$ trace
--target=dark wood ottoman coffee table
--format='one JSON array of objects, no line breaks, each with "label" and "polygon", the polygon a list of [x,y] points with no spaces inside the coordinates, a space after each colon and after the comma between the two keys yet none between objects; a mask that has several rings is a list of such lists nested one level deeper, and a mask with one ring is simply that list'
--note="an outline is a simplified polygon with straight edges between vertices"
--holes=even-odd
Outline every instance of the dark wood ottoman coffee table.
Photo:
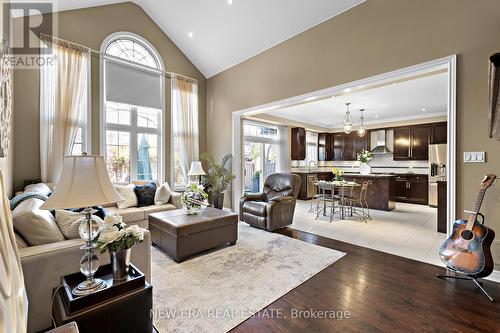
[{"label": "dark wood ottoman coffee table", "polygon": [[149,228],[151,235],[152,243],[161,248],[173,257],[176,262],[184,261],[189,256],[224,244],[235,245],[237,240],[238,226],[238,215],[221,210],[208,207],[205,211],[195,215],[188,215],[181,209],[163,212],[154,213],[149,215]]}]

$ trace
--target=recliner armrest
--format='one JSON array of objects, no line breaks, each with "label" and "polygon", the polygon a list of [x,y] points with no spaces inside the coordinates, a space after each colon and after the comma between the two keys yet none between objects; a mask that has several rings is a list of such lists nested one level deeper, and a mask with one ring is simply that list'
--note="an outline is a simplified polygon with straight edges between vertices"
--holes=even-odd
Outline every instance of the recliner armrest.
[{"label": "recliner armrest", "polygon": [[290,196],[279,196],[281,197],[276,197],[270,200],[272,202],[278,202],[294,200],[294,197]]},{"label": "recliner armrest", "polygon": [[244,196],[247,200],[254,201],[266,201],[266,195],[263,193],[245,193]]}]

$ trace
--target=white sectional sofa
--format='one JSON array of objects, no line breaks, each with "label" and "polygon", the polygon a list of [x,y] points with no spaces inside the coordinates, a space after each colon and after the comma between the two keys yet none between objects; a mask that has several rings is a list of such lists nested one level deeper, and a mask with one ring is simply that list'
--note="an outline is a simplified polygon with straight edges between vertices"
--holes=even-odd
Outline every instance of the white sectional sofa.
[{"label": "white sectional sofa", "polygon": [[[84,252],[80,248],[83,244],[82,239],[74,239],[66,240],[59,230],[50,212],[39,209],[44,201],[36,198],[31,198],[19,204],[12,212],[14,225],[16,229],[16,221],[22,233],[15,230],[16,237],[19,249],[29,303],[28,332],[38,332],[51,326],[51,297],[53,288],[59,287],[61,276],[79,271],[79,262]],[[149,213],[176,209],[181,207],[180,193],[172,192],[170,201],[166,204],[160,206],[134,207],[119,210],[116,206],[104,208],[109,212],[123,216],[123,222],[130,225],[135,224],[147,229]],[[145,235],[144,242],[135,246],[132,250],[131,260],[146,276],[147,281],[151,281],[151,241],[149,230]],[[101,266],[109,263],[109,254],[99,254]],[[33,232],[28,239],[21,235]],[[37,223],[30,224],[35,218]]]}]

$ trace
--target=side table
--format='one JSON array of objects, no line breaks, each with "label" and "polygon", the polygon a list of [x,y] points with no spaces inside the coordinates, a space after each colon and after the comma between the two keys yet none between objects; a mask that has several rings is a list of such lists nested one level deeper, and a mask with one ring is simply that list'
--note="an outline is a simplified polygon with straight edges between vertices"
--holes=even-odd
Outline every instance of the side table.
[{"label": "side table", "polygon": [[57,290],[54,300],[52,311],[55,324],[59,326],[72,321],[76,322],[80,333],[93,333],[98,332],[103,333],[126,332],[148,333],[157,331],[153,326],[151,314],[152,306],[152,286],[145,282],[143,274],[135,266],[131,265],[127,281],[117,283],[112,280],[111,265],[106,265],[99,268],[95,276],[107,282],[107,288],[90,295],[75,297],[71,292],[73,285],[82,279],[81,272],[62,277],[63,287]]}]

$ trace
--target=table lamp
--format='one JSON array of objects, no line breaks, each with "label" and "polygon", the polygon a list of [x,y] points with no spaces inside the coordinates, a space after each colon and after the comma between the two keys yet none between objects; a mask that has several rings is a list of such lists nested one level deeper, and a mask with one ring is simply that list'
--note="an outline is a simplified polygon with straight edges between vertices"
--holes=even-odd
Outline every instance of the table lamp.
[{"label": "table lamp", "polygon": [[198,183],[201,183],[201,176],[206,174],[204,170],[200,161],[193,161],[192,163],[191,161],[191,166],[189,172],[188,171],[188,176],[197,176],[198,178]]},{"label": "table lamp", "polygon": [[79,235],[86,243],[80,248],[86,251],[80,262],[80,271],[86,276],[86,280],[73,289],[73,294],[78,296],[90,294],[106,287],[106,281],[92,277],[99,267],[98,256],[93,252],[96,245],[92,242],[99,234],[102,228],[102,222],[92,215],[97,211],[91,208],[97,205],[104,205],[116,203],[124,199],[115,191],[112,185],[105,166],[104,158],[100,156],[81,155],[64,157],[63,162],[61,176],[54,190],[48,199],[40,208],[55,210],[55,209],[84,208],[81,213],[84,217],[80,220]]}]

